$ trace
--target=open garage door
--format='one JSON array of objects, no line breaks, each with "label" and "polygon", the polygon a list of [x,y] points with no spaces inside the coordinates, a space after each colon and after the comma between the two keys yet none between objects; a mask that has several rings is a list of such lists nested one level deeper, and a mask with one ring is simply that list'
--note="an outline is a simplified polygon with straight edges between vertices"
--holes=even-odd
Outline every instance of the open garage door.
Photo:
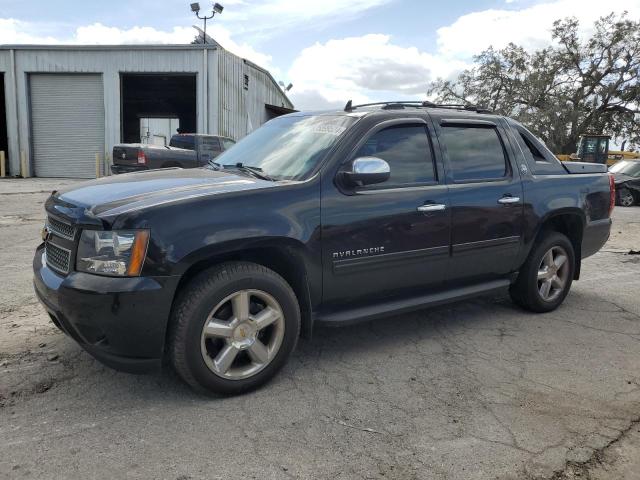
[{"label": "open garage door", "polygon": [[[159,123],[165,122],[175,119],[180,131],[186,133],[197,133],[196,118],[196,74],[170,74],[154,73],[150,74],[124,73],[121,76],[122,114],[122,133],[121,138],[123,143],[150,143],[147,133],[156,133],[141,130],[141,125],[154,119]],[[178,133],[177,129],[168,135],[167,142],[172,135]]]},{"label": "open garage door", "polygon": [[104,155],[104,138],[105,134],[104,119],[103,85],[101,75],[93,74],[30,74],[30,83],[32,157],[36,176],[49,177],[95,178],[95,169],[96,154]]}]

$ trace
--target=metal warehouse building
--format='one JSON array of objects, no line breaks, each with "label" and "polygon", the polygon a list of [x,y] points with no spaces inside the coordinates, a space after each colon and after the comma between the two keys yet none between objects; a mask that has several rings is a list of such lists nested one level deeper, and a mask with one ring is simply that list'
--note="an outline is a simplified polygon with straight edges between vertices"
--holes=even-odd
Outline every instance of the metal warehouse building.
[{"label": "metal warehouse building", "polygon": [[164,120],[170,122],[172,129],[179,125],[180,131],[217,134],[239,139],[269,119],[292,110],[293,106],[268,71],[223,49],[218,45],[128,45],[124,46],[0,46],[0,151],[7,152],[8,175],[91,178],[96,176],[96,154],[100,160],[100,169],[106,169],[114,145],[120,143],[139,143],[144,135],[142,121]]}]

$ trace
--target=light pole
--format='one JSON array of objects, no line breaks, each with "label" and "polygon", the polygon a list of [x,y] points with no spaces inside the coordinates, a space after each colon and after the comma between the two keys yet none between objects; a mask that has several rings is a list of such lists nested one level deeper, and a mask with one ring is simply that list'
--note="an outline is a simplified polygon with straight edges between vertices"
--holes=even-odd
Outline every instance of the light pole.
[{"label": "light pole", "polygon": [[213,3],[213,9],[210,16],[200,16],[199,11],[200,13],[200,6],[198,2],[190,4],[191,11],[195,13],[198,19],[204,20],[204,34],[203,43],[206,44],[207,42],[206,27],[207,29],[207,20],[213,18],[216,13],[221,14],[224,8],[223,6],[218,3]]}]

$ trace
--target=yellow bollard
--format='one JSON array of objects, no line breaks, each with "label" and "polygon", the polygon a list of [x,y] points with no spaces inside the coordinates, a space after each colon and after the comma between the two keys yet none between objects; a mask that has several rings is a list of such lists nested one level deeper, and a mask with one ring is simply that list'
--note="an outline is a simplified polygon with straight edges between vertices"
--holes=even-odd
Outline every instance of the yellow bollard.
[{"label": "yellow bollard", "polygon": [[96,162],[95,168],[96,178],[100,178],[100,168],[101,170],[100,154],[98,153],[97,152],[95,156]]},{"label": "yellow bollard", "polygon": [[5,153],[4,151],[0,151],[0,177],[4,178],[5,176],[6,178],[6,160]]},{"label": "yellow bollard", "polygon": [[25,151],[21,151],[20,160],[20,165],[21,177],[24,178],[29,178],[27,163],[26,155]]}]

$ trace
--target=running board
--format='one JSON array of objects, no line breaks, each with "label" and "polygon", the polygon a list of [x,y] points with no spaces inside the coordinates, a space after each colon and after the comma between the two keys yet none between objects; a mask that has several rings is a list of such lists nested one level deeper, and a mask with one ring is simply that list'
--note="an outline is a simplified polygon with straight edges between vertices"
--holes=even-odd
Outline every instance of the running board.
[{"label": "running board", "polygon": [[408,299],[396,300],[365,307],[361,307],[326,313],[317,313],[314,323],[326,326],[343,326],[387,316],[394,314],[400,314],[425,308],[468,299],[478,296],[504,291],[511,283],[509,279],[502,279],[451,290],[414,297]]}]

